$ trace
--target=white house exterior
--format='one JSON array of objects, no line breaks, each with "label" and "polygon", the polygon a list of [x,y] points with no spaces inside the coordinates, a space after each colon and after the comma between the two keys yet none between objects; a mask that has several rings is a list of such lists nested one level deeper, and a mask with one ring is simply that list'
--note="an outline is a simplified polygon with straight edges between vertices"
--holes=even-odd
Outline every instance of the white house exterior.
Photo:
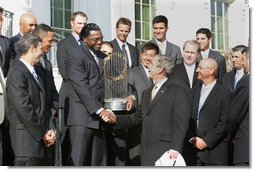
[{"label": "white house exterior", "polygon": [[[202,27],[211,28],[211,0],[154,0],[155,4],[155,15],[164,15],[168,18],[169,24],[169,30],[167,34],[168,40],[181,47],[185,40],[194,39],[196,30]],[[136,41],[135,18],[135,0],[70,0],[72,3],[72,10],[75,11],[80,10],[84,12],[88,15],[88,21],[96,23],[101,27],[104,36],[104,40],[112,40],[115,36],[115,24],[119,17],[124,17],[129,18],[132,22],[132,30],[127,40],[134,45]],[[249,24],[249,5],[247,0],[216,0],[220,2],[228,3],[228,29],[227,33],[228,37],[228,49],[240,44],[248,45],[250,37],[249,30],[250,29]],[[14,13],[13,18],[12,36],[19,32],[19,18],[22,13],[27,12],[33,13],[36,18],[38,23],[43,23],[51,25],[51,0],[0,0],[0,6],[6,10]],[[56,84],[59,89],[60,84],[58,72],[55,72]],[[150,32],[150,36],[152,36],[152,32]],[[150,2],[152,0],[145,0]],[[138,0],[141,2],[144,0]],[[250,5],[252,5],[250,0]]]}]

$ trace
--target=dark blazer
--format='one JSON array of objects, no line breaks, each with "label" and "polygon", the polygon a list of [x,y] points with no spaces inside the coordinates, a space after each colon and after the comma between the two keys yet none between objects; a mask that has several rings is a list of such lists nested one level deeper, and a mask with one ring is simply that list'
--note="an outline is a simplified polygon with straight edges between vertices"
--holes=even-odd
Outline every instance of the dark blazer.
[{"label": "dark blazer", "polygon": [[10,57],[11,52],[10,47],[10,41],[7,37],[0,35],[0,46],[2,51],[1,52],[2,55],[0,57],[0,66],[2,69],[4,77],[6,77],[9,69],[10,61],[11,55]]},{"label": "dark blazer", "polygon": [[[180,47],[179,47],[176,45],[168,41],[167,42],[166,49],[166,53],[165,55],[170,57],[171,58],[175,61],[175,64],[183,63],[181,62],[183,61],[181,52]],[[149,41],[155,44],[159,47],[155,39],[151,39],[153,40],[151,40]],[[159,54],[162,54],[160,50]]]},{"label": "dark blazer", "polygon": [[[221,85],[222,81],[222,80],[225,74],[227,73],[226,68],[225,57],[221,55],[217,52],[210,49],[208,56],[210,58],[216,59],[214,60],[217,62],[218,66],[218,71],[216,77],[216,78],[219,84],[220,83]],[[201,54],[197,59],[197,63],[198,61],[199,63],[202,58]]]},{"label": "dark blazer", "polygon": [[[100,118],[95,112],[99,110],[102,106],[104,95],[104,83],[102,67],[103,63],[103,59],[99,58],[99,67],[96,63],[95,59],[89,51],[86,46],[81,46],[74,49],[69,55],[67,59],[66,72],[68,80],[72,86],[68,91],[70,91],[70,115],[68,116],[67,123],[69,125],[79,125],[84,126],[89,128],[100,129],[100,123],[99,125]],[[99,52],[101,56],[103,54]]]},{"label": "dark blazer", "polygon": [[226,126],[228,118],[228,113],[231,97],[231,92],[220,85],[220,84],[216,83],[212,90],[205,101],[200,111],[199,116],[199,128],[197,128],[197,124],[196,119],[197,118],[199,102],[202,85],[198,86],[193,90],[192,103],[192,116],[190,124],[190,128],[188,134],[188,140],[192,137],[197,136],[203,139],[208,146],[205,150],[197,151],[199,157],[202,162],[210,164],[221,165],[227,165],[227,147]]},{"label": "dark blazer", "polygon": [[70,52],[74,49],[79,46],[78,42],[77,41],[71,33],[69,36],[57,43],[57,62],[59,71],[63,79],[62,82],[59,92],[59,107],[61,108],[69,106],[69,98],[71,86],[72,85],[68,82],[66,72],[66,61],[69,56]]},{"label": "dark blazer", "polygon": [[10,64],[10,69],[18,59],[19,55],[17,51],[17,44],[20,39],[22,36],[19,32],[18,34],[10,38],[10,43],[11,41],[10,46],[11,53],[10,51],[11,55]]},{"label": "dark blazer", "polygon": [[[128,68],[132,68],[139,65],[139,53],[138,49],[134,46],[127,42],[128,48],[129,46],[130,56],[132,63],[131,67]],[[120,52],[122,53],[121,47],[119,47],[119,45],[116,39],[115,39],[111,41],[111,43],[113,46],[114,52]]]},{"label": "dark blazer", "polygon": [[233,94],[234,90],[234,82],[236,71],[234,68],[233,70],[225,74],[222,81],[222,86],[226,88],[232,92]]},{"label": "dark blazer", "polygon": [[35,69],[38,74],[42,79],[44,82],[46,93],[46,107],[49,113],[51,113],[51,108],[55,109],[56,111],[58,108],[58,101],[59,103],[58,96],[58,92],[56,88],[53,75],[52,66],[50,62],[46,57],[46,54],[44,54],[43,59],[44,66],[43,68],[42,64],[37,64],[35,67]]},{"label": "dark blazer", "polygon": [[195,64],[195,68],[193,77],[192,88],[190,88],[190,84],[186,69],[184,65],[184,63],[180,63],[182,64],[177,64],[174,68],[172,74],[171,73],[169,77],[173,77],[172,78],[175,84],[183,86],[188,92],[190,96],[191,95],[191,91],[193,88],[203,82],[201,82],[201,81],[197,79],[197,74],[196,70],[198,65],[198,63]]},{"label": "dark blazer", "polygon": [[236,89],[229,111],[229,115],[228,130],[231,136],[234,140],[234,161],[232,162],[236,163],[249,162],[249,149],[250,151],[249,142],[249,123],[250,125],[249,118],[249,75],[245,76],[243,76],[243,78],[237,83]]},{"label": "dark blazer", "polygon": [[49,127],[49,119],[45,112],[45,92],[43,83],[39,78],[39,84],[35,79],[31,73],[25,65],[19,59],[15,65],[15,69],[13,68],[9,73],[6,85],[7,85],[7,115],[10,122],[10,129],[11,141],[12,147],[16,156],[21,157],[25,156],[26,157],[42,158],[44,154],[45,145],[42,139]]},{"label": "dark blazer", "polygon": [[141,104],[138,109],[137,113],[129,115],[117,115],[117,120],[116,125],[118,128],[131,127],[142,123],[141,148],[141,165],[146,166],[154,166],[155,163],[164,152],[168,150],[173,149],[181,152],[184,139],[186,134],[190,116],[189,106],[189,102],[187,92],[183,88],[172,83],[168,79],[168,81],[164,83],[154,98],[154,99],[151,103],[151,95],[152,87],[145,90],[142,99]]}]

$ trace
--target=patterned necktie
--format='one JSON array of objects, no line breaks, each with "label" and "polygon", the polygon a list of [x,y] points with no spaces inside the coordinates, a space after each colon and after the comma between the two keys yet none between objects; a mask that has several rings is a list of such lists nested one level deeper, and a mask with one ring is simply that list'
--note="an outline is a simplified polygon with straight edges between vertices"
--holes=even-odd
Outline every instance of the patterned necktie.
[{"label": "patterned necktie", "polygon": [[127,65],[129,68],[129,63],[128,56],[125,46],[125,44],[123,44],[122,47],[122,52],[125,57],[126,57]]}]

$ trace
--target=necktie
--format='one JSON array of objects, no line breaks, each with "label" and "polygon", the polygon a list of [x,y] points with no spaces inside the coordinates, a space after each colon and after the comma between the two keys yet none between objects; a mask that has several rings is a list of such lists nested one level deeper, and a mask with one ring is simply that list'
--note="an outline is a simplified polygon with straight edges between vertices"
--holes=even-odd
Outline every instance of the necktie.
[{"label": "necktie", "polygon": [[38,81],[38,76],[36,72],[35,71],[34,69],[32,72],[33,77],[36,79],[37,83]]},{"label": "necktie", "polygon": [[94,53],[93,55],[96,62],[99,67],[99,60],[96,54]]},{"label": "necktie", "polygon": [[129,63],[128,56],[127,52],[125,48],[125,44],[123,44],[122,47],[122,52],[125,57],[126,57],[127,65],[129,68]]},{"label": "necktie", "polygon": [[241,78],[241,74],[240,71],[237,71],[235,75],[234,86],[234,90],[235,90],[238,82]]},{"label": "necktie", "polygon": [[198,109],[197,122],[197,127],[199,127],[199,114],[202,107],[206,99],[205,97],[207,97],[205,95],[207,91],[207,88],[206,87],[202,87],[200,95],[199,105]]},{"label": "necktie", "polygon": [[158,86],[156,85],[154,85],[154,86],[151,93],[151,100],[152,102],[157,92],[157,90]]}]

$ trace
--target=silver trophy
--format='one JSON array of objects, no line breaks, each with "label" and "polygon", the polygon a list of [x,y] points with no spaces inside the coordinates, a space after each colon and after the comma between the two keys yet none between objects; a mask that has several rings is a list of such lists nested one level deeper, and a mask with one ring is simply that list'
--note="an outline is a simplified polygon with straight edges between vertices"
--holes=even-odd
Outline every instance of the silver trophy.
[{"label": "silver trophy", "polygon": [[113,54],[104,58],[104,76],[105,90],[104,107],[112,110],[113,111],[121,111],[126,110],[126,100],[128,96],[128,91],[127,72],[128,70],[126,57],[121,53],[117,52],[114,52]]}]

